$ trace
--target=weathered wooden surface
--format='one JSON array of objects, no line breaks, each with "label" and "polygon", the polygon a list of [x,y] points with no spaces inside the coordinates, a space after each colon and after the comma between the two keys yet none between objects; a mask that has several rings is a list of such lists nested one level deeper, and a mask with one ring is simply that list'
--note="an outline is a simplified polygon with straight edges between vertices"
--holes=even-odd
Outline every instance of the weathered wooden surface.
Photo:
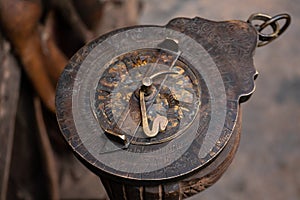
[{"label": "weathered wooden surface", "polygon": [[3,39],[0,34],[0,199],[2,200],[6,199],[8,181],[10,170],[10,166],[12,154],[14,134],[15,121],[17,106],[19,95],[20,73],[20,69],[15,58],[11,53],[11,51],[9,43]]},{"label": "weathered wooden surface", "polygon": [[45,169],[43,165],[43,159],[39,146],[37,125],[33,110],[33,94],[29,82],[22,75],[21,86],[19,91],[20,97],[18,103],[16,106],[17,110],[15,129],[15,135],[13,143],[12,159],[10,169],[10,173],[9,177],[7,199],[51,199],[48,188],[48,178],[45,172]]},{"label": "weathered wooden surface", "polygon": [[[72,1],[62,0],[41,1],[37,0],[29,1],[15,0],[0,0],[0,20],[1,32],[10,43],[12,52],[18,59],[20,66],[19,70],[23,67],[22,80],[22,89],[17,88],[19,77],[7,77],[7,70],[1,66],[9,63],[1,50],[0,55],[0,81],[1,93],[0,122],[1,126],[0,135],[0,184],[1,200],[8,189],[8,199],[58,199],[58,183],[61,198],[96,198],[105,199],[105,193],[98,178],[81,165],[68,150],[62,141],[58,133],[57,125],[54,114],[43,108],[38,102],[37,98],[33,98],[37,93],[47,107],[54,111],[53,100],[56,82],[61,71],[64,66],[68,56],[72,55],[79,47],[96,35],[117,27],[136,24],[140,8],[140,0],[121,1],[117,0],[107,1],[89,0],[85,1],[77,0]],[[21,93],[19,103],[13,95],[17,95]],[[10,66],[8,72],[15,71],[14,66]],[[31,89],[31,83],[36,90]],[[15,131],[16,138],[12,137]],[[14,109],[9,108],[14,104]],[[6,82],[10,82],[8,88]],[[16,117],[16,129],[14,123]],[[49,143],[50,137],[52,148]],[[6,118],[4,123],[2,117]],[[1,42],[0,50],[3,47]],[[17,109],[17,116],[14,115]],[[12,72],[9,76],[14,75]]]}]

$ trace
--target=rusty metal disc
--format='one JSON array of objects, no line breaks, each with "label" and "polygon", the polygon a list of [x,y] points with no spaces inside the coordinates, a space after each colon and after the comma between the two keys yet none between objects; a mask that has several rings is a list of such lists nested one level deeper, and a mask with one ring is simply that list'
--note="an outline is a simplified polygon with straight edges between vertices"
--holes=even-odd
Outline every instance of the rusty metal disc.
[{"label": "rusty metal disc", "polygon": [[[171,21],[165,26],[140,26],[117,30],[101,37],[86,45],[74,55],[65,69],[58,83],[56,100],[57,118],[63,135],[77,156],[91,169],[97,174],[107,176],[116,180],[132,181],[140,183],[151,183],[159,181],[169,181],[193,174],[208,165],[212,160],[216,158],[228,143],[237,124],[239,104],[241,97],[250,95],[254,89],[253,79],[256,73],[252,61],[252,57],[256,44],[256,31],[252,26],[244,22],[236,21],[217,23],[198,18],[191,19],[179,18]],[[155,136],[147,136],[145,127],[150,126],[149,131],[154,131],[155,121],[161,115],[167,123],[159,128]],[[145,101],[145,117],[149,124],[145,125],[142,121],[141,100]],[[145,99],[140,94],[145,94]]]}]

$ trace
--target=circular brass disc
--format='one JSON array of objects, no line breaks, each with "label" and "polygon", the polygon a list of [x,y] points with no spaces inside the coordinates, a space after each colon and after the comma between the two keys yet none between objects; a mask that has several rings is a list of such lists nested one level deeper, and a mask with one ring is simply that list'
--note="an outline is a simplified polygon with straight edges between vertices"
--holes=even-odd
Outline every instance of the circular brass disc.
[{"label": "circular brass disc", "polygon": [[[165,27],[149,26],[141,26],[116,31],[101,37],[82,48],[70,61],[63,73],[58,84],[56,101],[58,122],[65,138],[80,159],[97,174],[107,174],[114,177],[140,181],[166,180],[183,176],[201,168],[218,155],[229,140],[235,125],[237,116],[238,100],[227,100],[223,78],[211,55],[196,41],[187,35]],[[199,99],[199,104],[196,108],[197,112],[189,123],[180,134],[166,142],[149,145],[130,144],[125,148],[110,139],[104,132],[94,111],[95,100],[98,83],[104,72],[119,56],[139,50],[155,50],[167,37],[178,41],[178,51],[180,55],[180,60],[185,62],[195,75],[200,92]]]}]

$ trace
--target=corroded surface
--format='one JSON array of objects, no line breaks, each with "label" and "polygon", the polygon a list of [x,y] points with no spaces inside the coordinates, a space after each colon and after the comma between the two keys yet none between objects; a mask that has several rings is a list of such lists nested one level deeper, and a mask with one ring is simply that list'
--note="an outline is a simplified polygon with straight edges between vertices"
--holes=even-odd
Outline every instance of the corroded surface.
[{"label": "corroded surface", "polygon": [[[184,18],[179,18],[171,21],[166,27],[139,27],[121,30],[111,33],[98,39],[84,47],[73,57],[64,72],[58,85],[56,104],[57,108],[57,115],[63,134],[77,155],[90,168],[99,175],[108,176],[118,181],[126,181],[130,180],[137,184],[153,184],[160,181],[168,182],[188,177],[197,172],[213,173],[207,181],[204,187],[211,185],[225,170],[216,170],[222,167],[222,161],[212,168],[208,167],[212,160],[221,156],[220,160],[232,156],[233,146],[229,145],[234,138],[233,134],[239,126],[238,115],[238,105],[240,97],[250,95],[254,89],[254,76],[256,72],[253,66],[252,58],[256,43],[256,33],[253,27],[244,22],[239,21],[221,22],[214,22],[199,18],[190,19]],[[97,77],[103,75],[99,82],[100,88],[96,87],[98,91],[110,92],[120,84],[113,80],[123,76],[110,76],[116,70],[112,67],[104,67],[109,63],[115,63],[110,60],[124,53],[130,52],[135,49],[154,48],[166,38],[172,37],[177,40],[182,59],[189,63],[189,68],[194,72],[201,90],[201,105],[195,119],[187,128],[183,127],[183,133],[169,142],[152,146],[141,147],[137,144],[132,144],[126,149],[122,149],[108,139],[91,112],[91,106],[101,107],[101,99],[107,99],[110,95],[106,96],[99,93],[95,97],[93,88],[98,85]],[[103,108],[105,114],[99,117],[105,117],[112,121],[113,115],[112,108],[106,109],[104,101]],[[100,104],[89,103],[90,97],[100,100]],[[184,198],[193,194],[193,192],[185,192]],[[177,186],[178,190],[182,190],[181,184]],[[166,194],[172,193],[166,190]]]},{"label": "corroded surface", "polygon": [[128,199],[135,199],[146,200],[151,199],[178,200],[187,198],[199,193],[206,189],[215,183],[222,175],[226,171],[228,167],[231,163],[237,150],[239,144],[241,132],[241,115],[239,115],[238,124],[228,144],[218,157],[205,168],[192,176],[176,182],[171,182],[162,184],[154,185],[134,185],[121,183],[110,180],[103,177],[102,176],[101,180],[110,198],[123,200]]},{"label": "corroded surface", "polygon": [[[132,144],[150,144],[166,142],[179,135],[177,132],[186,128],[194,119],[199,108],[200,103],[200,89],[195,76],[186,64],[179,60],[177,60],[171,70],[179,74],[168,75],[162,86],[164,76],[156,77],[153,84],[154,89],[153,94],[146,97],[146,103],[148,110],[148,116],[151,128],[155,118],[159,115],[168,117],[168,124],[164,133],[154,138],[147,138],[143,132],[142,127],[137,128],[141,122],[141,118],[139,93],[141,86],[142,79],[149,71],[153,74],[156,72],[168,70],[176,55],[156,49],[147,49],[130,52],[120,57],[105,70],[100,78],[96,89],[94,105],[91,105],[94,109],[95,114],[102,128],[118,134],[124,134]],[[155,100],[150,98],[156,94]]]}]

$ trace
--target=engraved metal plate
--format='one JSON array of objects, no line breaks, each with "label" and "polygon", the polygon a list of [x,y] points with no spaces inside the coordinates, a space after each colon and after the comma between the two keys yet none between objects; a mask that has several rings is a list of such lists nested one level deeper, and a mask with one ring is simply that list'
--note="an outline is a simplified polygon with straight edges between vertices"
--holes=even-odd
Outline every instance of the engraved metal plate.
[{"label": "engraved metal plate", "polygon": [[[247,23],[238,21],[216,23],[199,18],[189,19],[180,18],[172,20],[166,27],[152,26],[141,26],[118,30],[101,37],[83,47],[70,61],[63,73],[58,84],[56,104],[57,108],[57,117],[64,136],[79,158],[99,175],[106,174],[115,177],[141,181],[167,180],[189,174],[202,168],[219,154],[226,145],[236,125],[240,97],[250,95],[254,89],[253,79],[256,73],[252,61],[253,52],[256,46],[257,35],[255,29]],[[141,83],[147,71],[154,73],[171,69],[179,73],[165,75],[154,80],[153,84],[158,92],[158,95],[147,108],[150,127],[157,114],[166,116],[168,123],[166,130],[150,138],[145,136],[140,122],[140,110],[138,96],[134,94],[141,87]],[[106,132],[115,132],[112,134],[124,134],[128,140],[126,144],[119,143],[110,138]],[[177,51],[159,46],[167,39],[176,40],[178,47]]]}]

